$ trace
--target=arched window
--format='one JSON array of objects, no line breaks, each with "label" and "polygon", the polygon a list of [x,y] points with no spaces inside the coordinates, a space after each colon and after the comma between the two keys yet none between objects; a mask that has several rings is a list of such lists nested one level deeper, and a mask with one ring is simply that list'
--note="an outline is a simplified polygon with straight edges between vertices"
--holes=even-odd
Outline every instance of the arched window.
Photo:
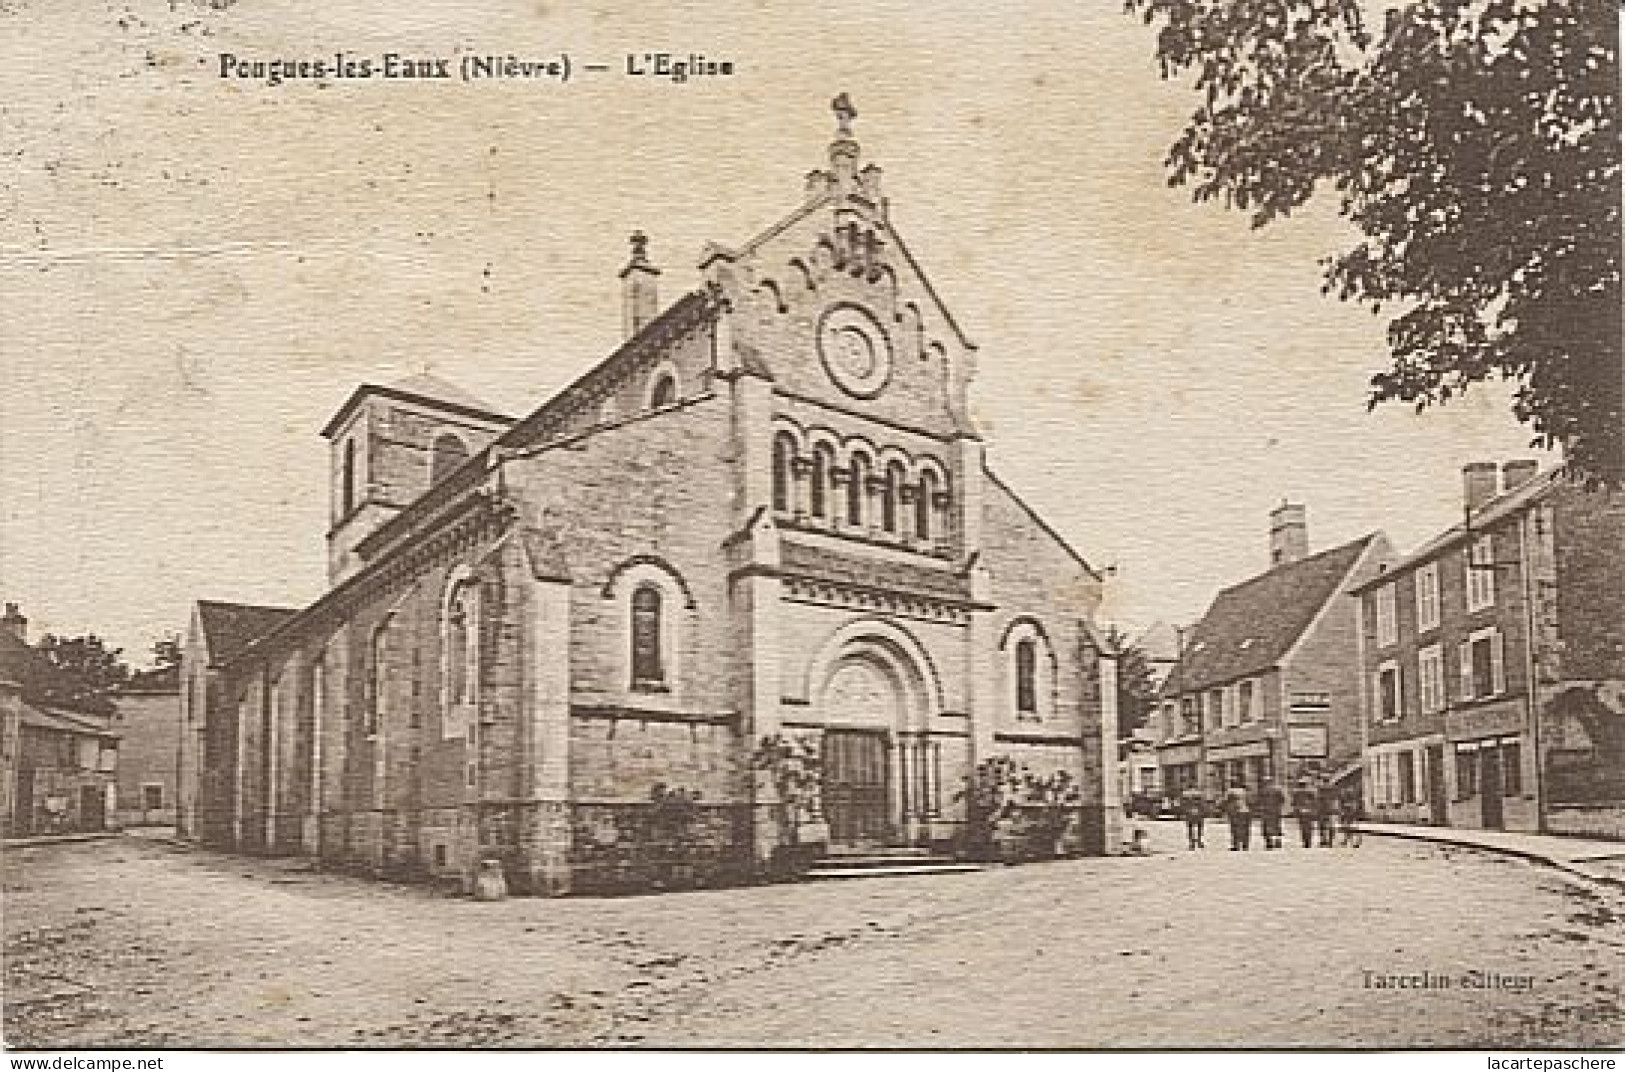
[{"label": "arched window", "polygon": [[773,452],[773,507],[775,511],[786,512],[791,509],[793,478],[793,464],[796,452],[796,445],[794,439],[786,433],[781,433],[775,438]]},{"label": "arched window", "polygon": [[1019,716],[1034,717],[1038,716],[1037,661],[1037,643],[1031,639],[1022,639],[1015,645],[1016,710]]},{"label": "arched window", "polygon": [[468,448],[461,438],[450,432],[435,437],[431,450],[431,484],[437,484],[468,460],[469,456]]},{"label": "arched window", "polygon": [[677,390],[675,378],[668,374],[661,374],[654,384],[650,394],[650,406],[654,409],[660,409],[674,404],[677,399]]},{"label": "arched window", "polygon": [[387,631],[389,622],[387,616],[373,633],[369,656],[368,679],[368,702],[366,732],[368,736],[378,736],[388,712],[388,685],[387,664],[388,656]]},{"label": "arched window", "polygon": [[452,738],[463,736],[475,718],[478,703],[479,665],[479,588],[471,578],[455,581],[448,593],[444,607],[442,629],[442,737]]},{"label": "arched window", "polygon": [[347,439],[344,444],[343,451],[341,481],[341,516],[347,516],[353,509],[355,505],[356,481],[356,445],[354,439]]},{"label": "arched window", "polygon": [[904,476],[902,466],[895,461],[888,464],[885,471],[885,481],[882,505],[882,526],[887,533],[894,533],[898,531],[898,510],[901,491]]},{"label": "arched window", "polygon": [[932,471],[926,470],[922,474],[916,493],[915,506],[915,524],[916,536],[921,540],[929,540],[932,534],[931,513],[937,490],[937,479]]},{"label": "arched window", "polygon": [[847,500],[847,524],[860,527],[864,522],[864,501],[870,469],[868,457],[860,452],[854,454],[850,467]]},{"label": "arched window", "polygon": [[828,484],[833,466],[833,454],[826,444],[819,444],[814,447],[810,489],[810,511],[813,517],[821,519],[827,517],[828,506],[827,501]]},{"label": "arched window", "polygon": [[662,642],[662,597],[658,588],[652,584],[643,584],[634,591],[631,603],[631,648],[632,688],[640,690],[662,690],[666,684]]}]

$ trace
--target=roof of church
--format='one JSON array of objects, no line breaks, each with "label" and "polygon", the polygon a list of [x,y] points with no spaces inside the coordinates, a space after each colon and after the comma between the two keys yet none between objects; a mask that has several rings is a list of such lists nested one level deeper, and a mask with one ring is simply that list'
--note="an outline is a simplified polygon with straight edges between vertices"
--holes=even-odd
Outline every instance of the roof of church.
[{"label": "roof of church", "polygon": [[297,613],[297,609],[289,608],[200,600],[197,605],[199,619],[211,663],[219,663],[230,659],[254,641],[267,634]]},{"label": "roof of church", "polygon": [[390,382],[387,387],[439,402],[444,402],[489,412],[496,412],[488,403],[457,385],[425,370]]},{"label": "roof of church", "polygon": [[413,402],[494,423],[513,424],[515,419],[496,411],[487,403],[458,386],[425,371],[383,384],[363,383],[356,388],[320,432],[324,438],[330,438],[344,424],[363,397],[372,394]]},{"label": "roof of church", "polygon": [[1267,670],[1278,663],[1312,623],[1322,608],[1342,591],[1350,573],[1380,535],[1372,533],[1342,545],[1272,569],[1263,574],[1221,591],[1191,634],[1177,682],[1180,691],[1190,691]]}]

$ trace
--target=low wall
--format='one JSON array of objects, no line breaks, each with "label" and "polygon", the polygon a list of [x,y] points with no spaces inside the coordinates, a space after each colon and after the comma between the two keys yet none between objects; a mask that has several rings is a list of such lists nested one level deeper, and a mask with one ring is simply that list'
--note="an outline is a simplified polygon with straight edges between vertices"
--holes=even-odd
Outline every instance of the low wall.
[{"label": "low wall", "polygon": [[1549,833],[1573,835],[1625,841],[1625,802],[1620,803],[1581,805],[1560,805],[1551,807],[1546,817],[1546,828]]}]

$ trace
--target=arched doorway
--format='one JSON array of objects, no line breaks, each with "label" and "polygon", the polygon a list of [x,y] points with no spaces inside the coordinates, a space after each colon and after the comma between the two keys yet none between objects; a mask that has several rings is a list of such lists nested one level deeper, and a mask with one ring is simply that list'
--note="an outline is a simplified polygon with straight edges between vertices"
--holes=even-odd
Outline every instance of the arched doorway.
[{"label": "arched doorway", "polygon": [[902,704],[896,684],[883,665],[862,655],[845,658],[836,665],[823,691],[820,707],[827,721],[822,744],[823,809],[829,828],[832,849],[859,850],[891,844],[897,831],[892,801],[892,763],[893,729],[898,723]]},{"label": "arched doorway", "polygon": [[832,852],[862,852],[886,846],[913,843],[920,831],[909,799],[917,777],[909,759],[917,752],[936,700],[927,675],[930,671],[912,638],[888,623],[886,628],[842,630],[814,663],[814,709],[822,726],[822,801]]}]

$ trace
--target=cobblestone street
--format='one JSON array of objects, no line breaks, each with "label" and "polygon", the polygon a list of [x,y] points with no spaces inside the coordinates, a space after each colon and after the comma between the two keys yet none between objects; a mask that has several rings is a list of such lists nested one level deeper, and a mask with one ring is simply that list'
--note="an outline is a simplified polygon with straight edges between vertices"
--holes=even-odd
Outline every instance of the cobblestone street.
[{"label": "cobblestone street", "polygon": [[[1625,1042],[1620,989],[1625,946],[1621,896],[1515,859],[1371,836],[1360,849],[1227,853],[1216,830],[1205,853],[1185,853],[1171,824],[1152,824],[1152,857],[1080,860],[959,875],[872,879],[617,899],[515,900],[491,904],[307,870],[302,862],[237,859],[137,837],[5,852],[6,1041],[23,1046],[803,1046],[964,1047],[1617,1046]],[[1532,977],[1527,989],[1390,989],[1368,985],[1379,975]]]}]

